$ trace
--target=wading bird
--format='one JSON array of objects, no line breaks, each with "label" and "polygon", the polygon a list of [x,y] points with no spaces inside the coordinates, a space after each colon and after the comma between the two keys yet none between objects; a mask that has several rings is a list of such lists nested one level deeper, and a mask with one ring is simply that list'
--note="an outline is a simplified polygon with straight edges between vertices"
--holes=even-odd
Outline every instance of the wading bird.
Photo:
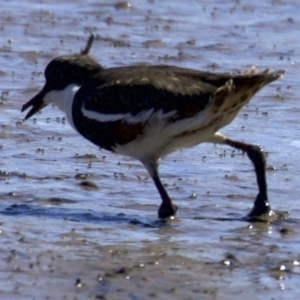
[{"label": "wading bird", "polygon": [[266,175],[266,161],[264,152],[261,147],[233,140],[218,131],[233,121],[243,106],[247,104],[254,94],[266,85],[282,76],[284,71],[273,72],[269,70],[259,73],[254,67],[242,75],[234,75],[227,73],[212,73],[166,65],[133,66],[110,68],[105,69],[88,55],[95,36],[91,35],[84,50],[79,54],[68,55],[55,58],[47,66],[45,72],[46,82],[42,90],[22,107],[22,112],[31,108],[24,119],[29,118],[51,102],[64,111],[71,126],[84,137],[101,148],[137,159],[145,166],[154,182],[162,200],[158,213],[159,218],[167,218],[176,214],[177,206],[173,203],[161,181],[158,171],[158,160],[174,151],[206,142],[226,145],[244,151],[254,165],[259,191],[249,216],[251,218],[270,213],[271,209],[268,201]]}]

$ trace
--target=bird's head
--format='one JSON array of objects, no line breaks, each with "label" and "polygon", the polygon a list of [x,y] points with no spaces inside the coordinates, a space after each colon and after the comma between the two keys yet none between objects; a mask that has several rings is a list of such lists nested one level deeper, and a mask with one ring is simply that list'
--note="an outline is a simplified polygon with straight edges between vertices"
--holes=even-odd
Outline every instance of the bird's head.
[{"label": "bird's head", "polygon": [[76,84],[80,86],[88,82],[96,76],[102,68],[100,64],[98,64],[96,60],[89,56],[90,49],[94,40],[94,35],[91,35],[84,50],[79,54],[61,56],[54,59],[48,64],[45,70],[45,77],[46,81],[44,87],[33,98],[23,105],[22,112],[31,107],[31,108],[25,117],[25,120],[34,115],[44,107],[49,104],[46,97],[49,92],[54,91],[59,91],[63,90],[68,86],[72,84]]}]

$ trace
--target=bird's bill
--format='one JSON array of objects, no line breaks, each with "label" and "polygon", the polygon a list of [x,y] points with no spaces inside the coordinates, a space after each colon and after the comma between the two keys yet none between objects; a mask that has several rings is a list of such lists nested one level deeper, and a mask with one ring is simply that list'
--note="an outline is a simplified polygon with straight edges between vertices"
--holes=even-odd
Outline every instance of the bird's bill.
[{"label": "bird's bill", "polygon": [[22,106],[22,108],[21,112],[23,112],[29,108],[31,107],[30,111],[27,114],[24,119],[25,120],[29,119],[32,116],[38,112],[48,104],[44,102],[44,97],[46,93],[45,92],[43,88],[38,94],[37,94],[30,100]]}]

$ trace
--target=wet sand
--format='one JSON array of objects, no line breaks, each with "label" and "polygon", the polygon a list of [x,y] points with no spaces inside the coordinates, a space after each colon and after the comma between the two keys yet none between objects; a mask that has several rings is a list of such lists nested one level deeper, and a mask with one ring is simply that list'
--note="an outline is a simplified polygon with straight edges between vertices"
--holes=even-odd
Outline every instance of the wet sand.
[{"label": "wet sand", "polygon": [[[296,299],[300,292],[299,213],[299,122],[299,22],[297,18],[300,7],[297,1],[235,1],[224,3],[220,1],[190,1],[189,5],[165,1],[131,1],[129,6],[125,2],[69,1],[8,1],[2,11],[0,56],[1,100],[0,180],[1,188],[0,219],[0,299],[244,299]],[[274,210],[291,212],[288,219],[267,223],[248,223],[242,219],[251,209],[257,192],[254,171],[245,155],[220,146],[203,145],[175,153],[163,159],[160,168],[161,177],[179,209],[176,219],[165,222],[157,220],[157,211],[160,201],[158,194],[145,169],[136,161],[98,149],[74,132],[58,109],[50,105],[34,118],[24,122],[20,109],[44,84],[43,71],[48,62],[56,56],[77,52],[83,48],[90,31],[97,37],[90,53],[106,67],[143,63],[162,63],[213,71],[242,72],[254,65],[262,70],[268,67],[287,70],[285,77],[271,84],[257,94],[232,124],[222,131],[230,137],[261,145],[268,154],[268,178],[270,202]]]}]

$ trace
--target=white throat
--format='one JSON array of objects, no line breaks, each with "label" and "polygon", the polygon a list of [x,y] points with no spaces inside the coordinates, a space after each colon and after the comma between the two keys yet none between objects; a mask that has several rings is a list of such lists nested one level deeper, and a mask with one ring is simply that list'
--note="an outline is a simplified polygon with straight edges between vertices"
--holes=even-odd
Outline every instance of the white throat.
[{"label": "white throat", "polygon": [[72,127],[76,130],[76,127],[74,126],[72,112],[73,101],[76,93],[79,89],[81,87],[75,84],[72,84],[68,86],[63,90],[55,90],[48,92],[44,98],[44,101],[48,104],[52,103],[54,104],[61,110],[65,113],[68,120],[68,121]]}]

